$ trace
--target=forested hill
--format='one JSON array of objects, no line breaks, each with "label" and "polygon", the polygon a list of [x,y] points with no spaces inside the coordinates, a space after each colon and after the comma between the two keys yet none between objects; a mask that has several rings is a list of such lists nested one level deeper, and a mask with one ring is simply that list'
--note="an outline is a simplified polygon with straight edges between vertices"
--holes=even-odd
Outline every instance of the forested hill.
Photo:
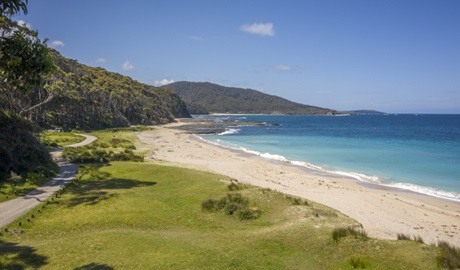
[{"label": "forested hill", "polygon": [[176,117],[190,117],[185,104],[175,92],[165,88],[159,88],[143,84],[128,77],[99,68],[90,67],[64,57],[53,49],[52,53],[55,64],[60,68],[53,77],[51,85],[54,98],[49,102],[33,111],[29,118],[36,123],[43,127],[52,127],[56,126],[73,129],[96,129],[110,127],[118,127],[139,124],[145,125],[171,122]]},{"label": "forested hill", "polygon": [[283,98],[271,95],[265,94],[255,90],[230,87],[226,87],[206,82],[189,82],[182,81],[163,86],[173,90],[186,102],[189,111],[193,114],[218,113],[234,113],[257,114],[303,114],[307,115],[326,114],[335,114],[336,111],[328,109],[301,104],[289,101]]}]

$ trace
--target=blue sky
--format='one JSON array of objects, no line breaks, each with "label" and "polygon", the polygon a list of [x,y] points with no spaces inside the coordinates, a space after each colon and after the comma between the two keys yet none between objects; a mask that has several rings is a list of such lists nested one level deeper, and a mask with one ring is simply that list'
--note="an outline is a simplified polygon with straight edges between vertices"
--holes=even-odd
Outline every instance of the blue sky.
[{"label": "blue sky", "polygon": [[49,38],[49,45],[56,48],[65,56],[91,66],[97,66],[132,77],[144,83],[157,85],[173,81],[207,81],[223,85],[254,89],[306,104],[341,110],[372,109],[393,113],[460,113],[460,0],[330,0],[242,1],[238,0],[150,1],[83,0],[75,1],[51,0],[29,0],[29,14],[15,17],[39,32],[40,38]]}]

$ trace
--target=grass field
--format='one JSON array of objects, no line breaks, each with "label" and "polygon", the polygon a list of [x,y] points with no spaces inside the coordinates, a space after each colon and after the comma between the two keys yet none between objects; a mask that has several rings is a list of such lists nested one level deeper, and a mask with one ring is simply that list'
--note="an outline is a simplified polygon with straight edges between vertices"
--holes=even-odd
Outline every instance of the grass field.
[{"label": "grass field", "polygon": [[40,133],[40,140],[46,145],[51,148],[60,147],[78,143],[84,140],[85,138],[81,136],[79,136],[69,132],[52,132],[46,131],[48,132],[44,132]]},{"label": "grass field", "polygon": [[[13,223],[0,238],[0,269],[13,269],[41,268],[46,269],[357,269],[436,269],[436,248],[413,241],[388,241],[349,236],[333,241],[332,234],[335,228],[357,226],[356,222],[330,208],[311,202],[306,205],[277,192],[251,187],[230,191],[228,187],[229,179],[224,176],[193,170],[147,163],[123,162],[114,162],[85,176],[83,180],[70,185],[63,194],[31,212],[20,220]],[[201,205],[204,200],[224,198],[228,194],[239,193],[249,200],[249,207],[260,209],[262,213],[258,219],[242,221],[233,215],[228,215],[221,211],[204,211]]]}]

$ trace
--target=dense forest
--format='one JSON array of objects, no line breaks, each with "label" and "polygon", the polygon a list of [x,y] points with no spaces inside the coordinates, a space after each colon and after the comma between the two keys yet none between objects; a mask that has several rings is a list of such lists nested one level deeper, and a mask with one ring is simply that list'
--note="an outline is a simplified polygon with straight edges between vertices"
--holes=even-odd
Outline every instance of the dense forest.
[{"label": "dense forest", "polygon": [[175,91],[185,102],[190,113],[195,114],[218,113],[267,114],[293,114],[316,115],[336,114],[337,112],[333,110],[317,107],[292,102],[283,98],[271,95],[265,94],[255,90],[221,86],[219,85],[206,82],[176,82],[163,86]]},{"label": "dense forest", "polygon": [[43,127],[50,127],[57,126],[72,129],[97,129],[111,127],[118,127],[139,124],[147,125],[172,122],[175,117],[190,117],[183,101],[172,91],[165,88],[159,88],[140,83],[128,77],[99,68],[90,67],[79,63],[74,60],[68,59],[62,56],[55,50],[51,50],[52,59],[59,69],[48,83],[53,89],[53,99],[47,103],[30,112],[26,117]]}]

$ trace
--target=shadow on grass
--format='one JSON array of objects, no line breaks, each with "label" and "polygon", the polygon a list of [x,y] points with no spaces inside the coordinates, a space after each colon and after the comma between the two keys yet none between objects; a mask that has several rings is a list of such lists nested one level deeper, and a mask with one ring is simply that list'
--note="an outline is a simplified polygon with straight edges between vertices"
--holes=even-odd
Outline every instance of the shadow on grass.
[{"label": "shadow on grass", "polygon": [[73,269],[75,270],[113,270],[114,268],[106,264],[91,263],[75,268]]},{"label": "shadow on grass", "polygon": [[26,246],[20,246],[16,243],[12,243],[0,240],[0,269],[37,269],[47,264],[47,257],[36,253],[36,249],[32,247]]},{"label": "shadow on grass", "polygon": [[71,198],[66,206],[69,207],[74,207],[81,204],[94,205],[106,200],[119,196],[116,193],[108,192],[108,190],[119,190],[128,189],[136,187],[145,187],[152,186],[156,184],[156,182],[147,182],[129,179],[125,179],[113,178],[115,179],[95,180],[86,180],[74,183],[68,192],[78,196],[76,196]]}]

